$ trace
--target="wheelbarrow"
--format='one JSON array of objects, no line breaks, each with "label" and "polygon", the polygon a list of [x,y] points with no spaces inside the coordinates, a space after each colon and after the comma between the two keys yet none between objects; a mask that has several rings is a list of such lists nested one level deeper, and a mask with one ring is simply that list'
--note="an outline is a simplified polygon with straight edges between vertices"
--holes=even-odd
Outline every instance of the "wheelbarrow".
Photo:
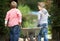
[{"label": "wheelbarrow", "polygon": [[[34,41],[33,37],[34,38],[35,36],[36,41],[37,41],[37,37],[40,31],[40,28],[38,27],[34,28],[21,28],[22,33],[24,36],[24,41],[26,40],[26,37],[28,41]],[[28,39],[29,38],[31,39]]]}]

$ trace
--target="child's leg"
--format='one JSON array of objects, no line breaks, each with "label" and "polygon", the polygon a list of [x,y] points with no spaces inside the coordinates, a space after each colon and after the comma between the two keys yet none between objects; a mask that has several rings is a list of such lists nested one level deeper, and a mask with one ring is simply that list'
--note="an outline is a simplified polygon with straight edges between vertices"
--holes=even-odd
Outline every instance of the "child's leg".
[{"label": "child's leg", "polygon": [[47,37],[48,33],[47,29],[46,27],[44,34],[44,41],[48,41],[48,35]]},{"label": "child's leg", "polygon": [[13,29],[14,28],[10,27],[10,41],[13,41]]},{"label": "child's leg", "polygon": [[14,27],[13,31],[14,37],[14,41],[18,41],[19,37],[20,30],[18,25],[17,25],[15,26]]},{"label": "child's leg", "polygon": [[44,41],[48,41],[48,36],[47,38],[48,32],[48,27],[47,29],[48,25],[46,24],[47,23],[43,24],[43,29]]},{"label": "child's leg", "polygon": [[41,41],[42,35],[42,31],[43,33],[42,27],[41,29],[38,36],[38,41]]},{"label": "child's leg", "polygon": [[[38,37],[38,41],[41,41],[42,33],[42,29],[41,27]],[[39,26],[42,27],[42,25]]]}]

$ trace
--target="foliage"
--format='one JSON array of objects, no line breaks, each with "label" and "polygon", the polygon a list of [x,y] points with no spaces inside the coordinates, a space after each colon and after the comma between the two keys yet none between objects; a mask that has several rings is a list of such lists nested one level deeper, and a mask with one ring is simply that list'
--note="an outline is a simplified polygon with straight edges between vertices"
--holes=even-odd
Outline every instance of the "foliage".
[{"label": "foliage", "polygon": [[45,2],[47,0],[19,0],[19,2],[18,0],[19,4],[28,5],[31,10],[38,10],[37,7],[37,2]]},{"label": "foliage", "polygon": [[33,24],[37,23],[32,20],[36,20],[37,16],[33,15],[26,15],[26,17],[25,15],[26,19],[25,21],[23,17],[23,25],[22,26],[30,28],[34,27],[35,25]]},{"label": "foliage", "polygon": [[[9,29],[7,27],[4,26],[4,22],[5,22],[5,15],[6,15],[6,13],[8,11],[9,8],[8,7],[9,7],[9,0],[0,0],[0,41],[5,41],[6,38],[8,38],[8,36],[7,35],[9,34]],[[6,36],[7,36],[7,37]]]},{"label": "foliage", "polygon": [[8,9],[9,0],[3,0],[1,1],[0,2],[0,35],[5,35],[6,34],[8,29],[6,27],[5,29],[4,23],[5,19],[4,21],[6,12],[9,8]]},{"label": "foliage", "polygon": [[27,18],[30,18],[28,17],[27,16],[30,11],[31,11],[29,7],[26,5],[19,5],[18,8],[21,12],[23,16],[22,19],[23,17],[22,22],[22,26],[24,27],[28,27],[29,21],[28,23]]},{"label": "foliage", "polygon": [[21,14],[26,15],[31,11],[30,8],[26,5],[22,5],[24,4],[20,5],[19,4],[18,9],[23,13]]},{"label": "foliage", "polygon": [[52,22],[52,26],[60,26],[60,10],[59,12],[60,8],[59,6],[58,8],[58,5],[56,1],[54,0],[53,1],[52,6],[50,10]]}]

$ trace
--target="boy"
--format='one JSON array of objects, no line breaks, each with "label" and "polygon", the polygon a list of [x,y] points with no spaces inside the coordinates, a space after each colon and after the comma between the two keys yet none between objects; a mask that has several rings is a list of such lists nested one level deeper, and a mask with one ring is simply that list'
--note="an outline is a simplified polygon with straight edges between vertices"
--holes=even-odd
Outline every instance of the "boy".
[{"label": "boy", "polygon": [[38,36],[38,41],[41,41],[42,34],[44,38],[44,41],[48,41],[48,36],[47,38],[48,31],[47,26],[48,28],[48,16],[51,16],[47,13],[49,12],[45,9],[45,3],[43,2],[38,2],[38,7],[39,11],[38,14],[39,12],[38,17],[38,23],[40,28],[41,26],[41,28],[40,32]]},{"label": "boy", "polygon": [[18,41],[19,37],[19,31],[20,33],[19,25],[21,25],[22,19],[22,15],[20,11],[15,7],[17,7],[17,3],[14,1],[12,1],[11,4],[11,9],[7,12],[5,20],[5,26],[7,26],[7,24],[10,29],[10,41]]}]

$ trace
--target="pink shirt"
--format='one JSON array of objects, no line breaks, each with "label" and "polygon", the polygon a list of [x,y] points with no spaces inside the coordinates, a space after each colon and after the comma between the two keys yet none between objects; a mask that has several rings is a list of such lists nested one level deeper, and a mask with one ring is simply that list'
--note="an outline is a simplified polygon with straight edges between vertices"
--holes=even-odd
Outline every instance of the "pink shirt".
[{"label": "pink shirt", "polygon": [[20,11],[18,9],[14,8],[8,11],[6,16],[5,21],[8,21],[9,19],[8,26],[10,27],[16,25],[20,25],[18,24],[22,22],[22,15]]}]

